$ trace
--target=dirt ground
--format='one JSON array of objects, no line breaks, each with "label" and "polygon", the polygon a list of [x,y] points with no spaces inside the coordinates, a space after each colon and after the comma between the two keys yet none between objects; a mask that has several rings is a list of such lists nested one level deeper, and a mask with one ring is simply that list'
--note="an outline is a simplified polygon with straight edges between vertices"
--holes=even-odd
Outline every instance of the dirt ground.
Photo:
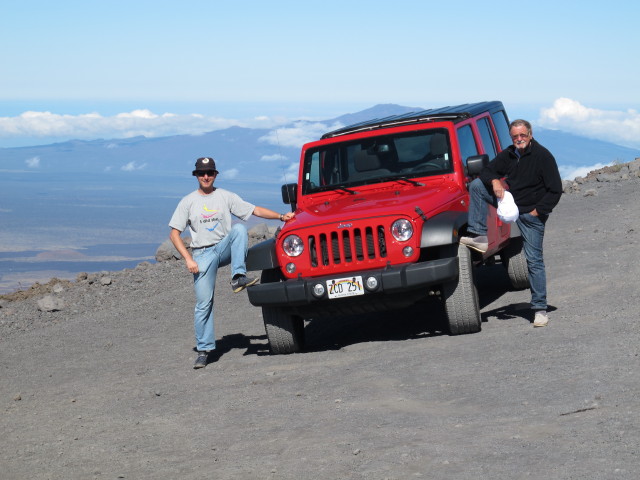
[{"label": "dirt ground", "polygon": [[548,328],[532,328],[528,291],[510,291],[502,266],[484,267],[477,272],[483,321],[481,333],[455,337],[440,333],[444,314],[439,303],[425,303],[407,310],[307,324],[308,352],[277,357],[269,354],[260,310],[251,306],[245,293],[234,295],[223,280],[219,282],[216,297],[217,336],[221,359],[201,370],[193,370],[192,282],[181,262],[159,263],[109,275],[110,282],[84,281],[57,288],[65,307],[56,312],[39,312],[36,297],[0,302],[0,478],[5,479],[392,479],[637,479],[640,474],[640,309],[638,301],[640,215],[638,179],[590,186],[598,195],[565,194],[548,223],[545,244],[551,318]]}]

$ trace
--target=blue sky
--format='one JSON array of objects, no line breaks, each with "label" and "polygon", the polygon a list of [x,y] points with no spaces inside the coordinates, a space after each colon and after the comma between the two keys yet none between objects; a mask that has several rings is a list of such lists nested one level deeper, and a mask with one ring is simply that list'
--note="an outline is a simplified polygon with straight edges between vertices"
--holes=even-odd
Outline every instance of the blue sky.
[{"label": "blue sky", "polygon": [[29,145],[73,138],[84,139],[201,132],[236,125],[272,127],[298,118],[326,119],[386,102],[426,108],[485,100],[503,100],[512,118],[525,117],[540,125],[640,148],[639,29],[640,8],[636,2],[613,0],[608,2],[582,1],[493,2],[408,0],[384,1],[241,1],[190,0],[183,2],[155,0],[68,1],[25,0],[0,3],[0,147]]}]

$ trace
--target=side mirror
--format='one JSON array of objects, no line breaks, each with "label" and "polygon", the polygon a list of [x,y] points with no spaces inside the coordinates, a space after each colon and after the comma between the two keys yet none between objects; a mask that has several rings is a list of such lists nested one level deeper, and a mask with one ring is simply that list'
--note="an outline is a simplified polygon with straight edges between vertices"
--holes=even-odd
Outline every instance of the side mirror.
[{"label": "side mirror", "polygon": [[488,165],[489,161],[489,155],[485,154],[469,156],[466,161],[466,172],[467,176],[472,177],[478,176],[486,165]]},{"label": "side mirror", "polygon": [[292,205],[292,211],[295,210],[297,201],[297,184],[295,183],[288,184],[282,185],[281,190],[283,203]]}]

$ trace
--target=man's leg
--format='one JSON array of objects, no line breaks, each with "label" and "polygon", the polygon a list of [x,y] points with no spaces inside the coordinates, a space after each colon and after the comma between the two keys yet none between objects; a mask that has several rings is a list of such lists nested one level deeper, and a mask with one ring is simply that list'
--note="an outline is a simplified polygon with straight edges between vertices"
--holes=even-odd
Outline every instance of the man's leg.
[{"label": "man's leg", "polygon": [[486,221],[488,214],[488,205],[491,204],[495,206],[497,204],[497,200],[487,189],[483,182],[477,177],[470,183],[469,187],[470,201],[468,217],[468,230],[469,236],[461,237],[460,242],[474,249],[483,253],[488,249],[487,226]]},{"label": "man's leg", "polygon": [[[517,224],[522,234],[524,251],[527,262],[531,294],[531,308],[535,311],[541,314],[547,310],[547,304],[546,274],[543,256],[543,243],[545,227],[547,216],[540,216],[536,217],[529,214],[523,214],[518,219]],[[536,320],[546,325],[545,319],[537,319],[541,316],[536,314]]]},{"label": "man's leg", "polygon": [[213,300],[218,263],[218,258],[214,250],[215,247],[210,247],[199,250],[196,250],[194,254],[194,260],[198,263],[199,273],[194,274],[194,287],[196,299],[196,303],[194,311],[194,326],[196,341],[196,349],[201,352],[215,350],[215,344],[214,317],[213,304]]},{"label": "man's leg", "polygon": [[248,236],[246,228],[243,224],[237,223],[232,226],[232,228],[230,232],[216,247],[220,257],[220,266],[231,264],[232,276],[231,286],[235,293],[236,293],[257,282],[257,278],[251,278],[246,276],[246,258],[248,247]]}]

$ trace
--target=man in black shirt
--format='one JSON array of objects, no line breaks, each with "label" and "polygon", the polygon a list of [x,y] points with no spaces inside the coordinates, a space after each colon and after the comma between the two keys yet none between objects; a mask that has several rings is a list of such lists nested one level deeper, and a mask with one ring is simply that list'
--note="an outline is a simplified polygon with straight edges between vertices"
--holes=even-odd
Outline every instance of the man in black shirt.
[{"label": "man in black shirt", "polygon": [[543,255],[543,241],[545,225],[549,215],[558,202],[562,193],[562,183],[556,162],[552,154],[532,137],[532,128],[529,122],[519,119],[510,123],[510,133],[513,144],[502,151],[484,168],[479,178],[472,181],[469,187],[470,197],[468,236],[461,237],[460,242],[470,248],[485,253],[488,248],[487,229],[486,222],[489,203],[497,206],[497,201],[503,197],[505,190],[505,182],[519,210],[518,226],[522,234],[532,296],[531,305],[534,312],[534,327],[546,326],[548,322],[546,291],[546,276]]}]

